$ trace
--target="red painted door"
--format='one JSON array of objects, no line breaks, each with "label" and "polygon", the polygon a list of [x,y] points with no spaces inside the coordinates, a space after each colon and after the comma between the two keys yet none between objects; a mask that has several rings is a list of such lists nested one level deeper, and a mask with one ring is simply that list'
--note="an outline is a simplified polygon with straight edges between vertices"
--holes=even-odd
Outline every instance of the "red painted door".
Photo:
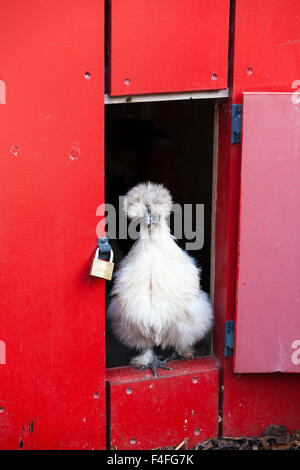
[{"label": "red painted door", "polygon": [[300,107],[297,93],[244,93],[243,108],[243,129],[241,175],[241,192],[238,271],[236,309],[236,330],[234,371],[247,373],[256,372],[300,372],[300,220],[299,216],[300,198]]},{"label": "red painted door", "polygon": [[124,450],[143,450],[161,448],[172,446],[177,447],[184,439],[188,448],[192,448],[195,444],[211,437],[216,437],[218,433],[219,417],[218,403],[219,397],[219,363],[212,355],[184,362],[178,361],[171,363],[172,371],[160,371],[158,379],[151,376],[148,370],[143,372],[135,370],[131,367],[124,367],[108,369],[107,374],[110,402],[109,412],[110,428],[110,441],[111,449]]},{"label": "red painted door", "polygon": [[0,146],[0,292],[1,323],[0,328],[0,449],[88,449],[105,447],[104,320],[104,282],[90,280],[89,268],[96,242],[96,208],[104,199],[103,139],[104,115],[104,0],[12,0],[2,4],[0,35],[0,74],[2,94],[0,108],[1,141]]},{"label": "red painted door", "polygon": [[121,95],[218,89],[227,88],[229,24],[229,0],[212,0],[208,2],[204,0],[130,0],[110,0],[110,30],[109,47],[110,69],[110,95]]}]

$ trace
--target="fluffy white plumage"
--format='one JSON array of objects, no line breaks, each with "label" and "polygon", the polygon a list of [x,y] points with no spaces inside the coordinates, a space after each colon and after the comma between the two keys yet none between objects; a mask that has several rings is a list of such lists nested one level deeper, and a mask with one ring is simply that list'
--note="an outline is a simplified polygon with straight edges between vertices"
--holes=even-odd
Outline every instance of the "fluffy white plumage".
[{"label": "fluffy white plumage", "polygon": [[[193,345],[205,336],[211,328],[213,319],[211,304],[207,295],[200,289],[200,271],[191,257],[179,247],[171,234],[166,220],[172,208],[172,201],[169,191],[161,185],[150,183],[144,183],[136,186],[129,191],[125,199],[124,209],[129,218],[140,220],[140,236],[124,259],[115,275],[111,301],[107,312],[111,318],[114,332],[121,341],[131,348],[135,348],[142,352],[130,362],[140,369],[151,367],[156,376],[156,367],[164,367],[154,354],[153,347],[158,346],[164,349],[171,348],[184,358],[193,357]],[[157,360],[155,370],[150,364]]]}]

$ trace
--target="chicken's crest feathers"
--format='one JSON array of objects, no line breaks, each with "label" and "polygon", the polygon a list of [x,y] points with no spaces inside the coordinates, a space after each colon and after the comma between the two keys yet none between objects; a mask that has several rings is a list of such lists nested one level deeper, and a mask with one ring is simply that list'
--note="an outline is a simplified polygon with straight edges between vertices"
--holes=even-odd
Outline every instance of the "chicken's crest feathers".
[{"label": "chicken's crest feathers", "polygon": [[143,218],[149,207],[154,217],[161,218],[159,217],[166,218],[170,214],[172,207],[172,199],[170,193],[163,185],[150,182],[139,184],[132,188],[127,194],[124,199],[124,203],[123,208],[126,215],[131,219],[136,219]]}]

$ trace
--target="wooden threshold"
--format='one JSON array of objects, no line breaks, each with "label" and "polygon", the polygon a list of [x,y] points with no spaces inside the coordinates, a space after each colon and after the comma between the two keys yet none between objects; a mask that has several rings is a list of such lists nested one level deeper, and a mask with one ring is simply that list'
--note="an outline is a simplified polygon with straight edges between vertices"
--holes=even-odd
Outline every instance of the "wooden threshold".
[{"label": "wooden threshold", "polygon": [[167,101],[205,99],[221,99],[228,98],[228,89],[223,89],[219,90],[210,90],[191,92],[170,93],[148,94],[135,95],[117,96],[111,96],[105,93],[105,105],[118,104],[124,104],[144,102],[154,102]]}]

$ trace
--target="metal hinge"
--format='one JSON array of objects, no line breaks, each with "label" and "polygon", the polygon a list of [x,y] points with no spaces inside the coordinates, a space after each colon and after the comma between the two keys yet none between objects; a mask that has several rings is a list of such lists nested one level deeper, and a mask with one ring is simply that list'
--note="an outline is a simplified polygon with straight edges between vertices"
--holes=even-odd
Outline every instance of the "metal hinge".
[{"label": "metal hinge", "polygon": [[231,144],[233,144],[241,142],[242,124],[242,104],[232,104],[231,133]]},{"label": "metal hinge", "polygon": [[232,319],[232,321],[226,321],[225,324],[225,329],[224,348],[224,357],[228,357],[233,355],[234,345],[234,333],[235,323]]}]

